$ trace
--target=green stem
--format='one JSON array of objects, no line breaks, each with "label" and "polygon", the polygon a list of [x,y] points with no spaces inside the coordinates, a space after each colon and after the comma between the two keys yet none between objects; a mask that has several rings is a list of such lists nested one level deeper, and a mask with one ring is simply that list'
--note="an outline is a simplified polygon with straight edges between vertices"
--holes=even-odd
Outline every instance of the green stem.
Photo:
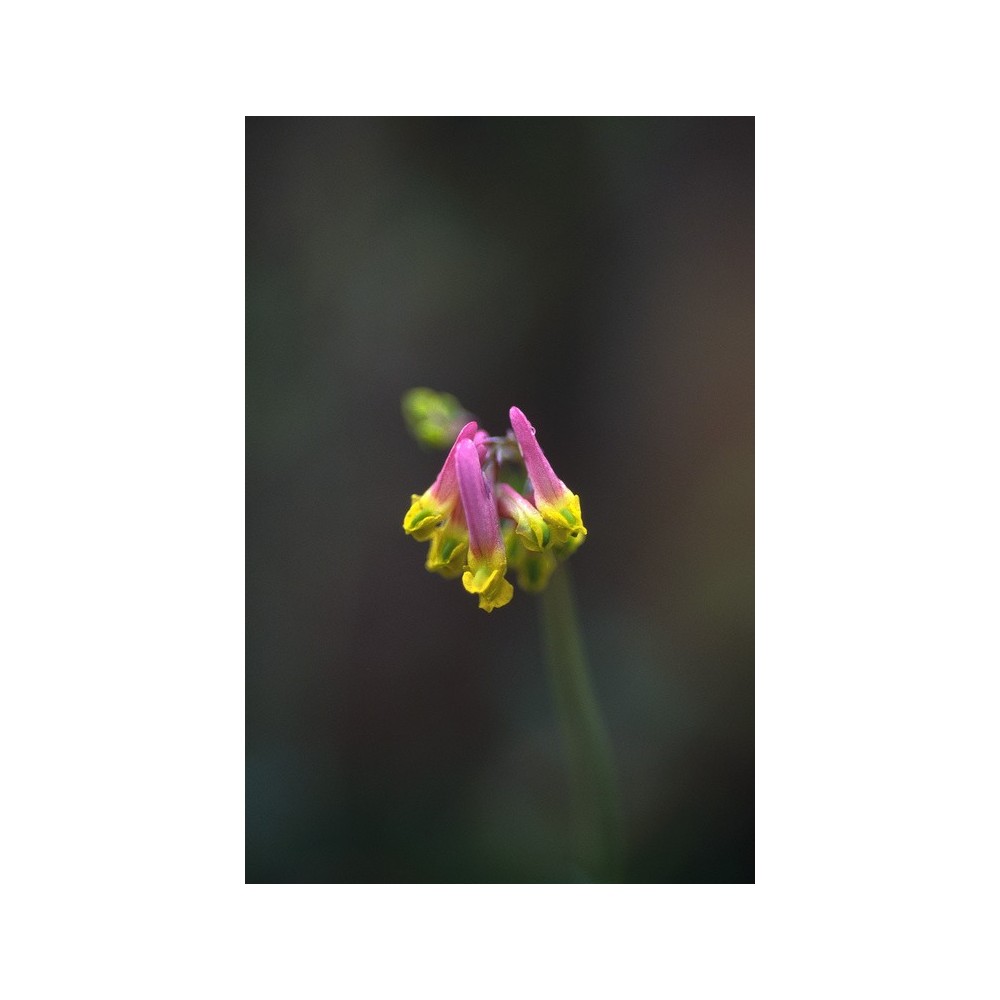
[{"label": "green stem", "polygon": [[578,624],[572,586],[567,566],[563,563],[553,574],[546,589],[540,595],[540,612],[547,662],[559,720],[568,757],[571,792],[576,824],[576,853],[580,864],[594,882],[621,881],[623,860],[621,819],[610,743],[589,678],[585,652]]}]

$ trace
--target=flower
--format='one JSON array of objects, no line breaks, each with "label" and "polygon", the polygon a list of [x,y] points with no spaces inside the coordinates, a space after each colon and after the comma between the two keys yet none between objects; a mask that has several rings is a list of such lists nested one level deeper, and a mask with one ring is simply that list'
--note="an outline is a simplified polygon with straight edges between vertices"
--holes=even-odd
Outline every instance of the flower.
[{"label": "flower", "polygon": [[532,593],[545,588],[555,567],[579,547],[586,535],[579,500],[556,475],[537,442],[533,428],[519,408],[510,409],[512,431],[500,438],[492,438],[472,420],[460,429],[433,485],[421,495],[413,494],[402,528],[418,541],[430,541],[425,568],[446,578],[461,577],[464,589],[479,598],[479,607],[488,612],[508,604],[514,591],[506,576],[508,569],[515,571],[519,587]]},{"label": "flower", "polygon": [[431,541],[425,568],[448,578],[459,576],[464,570],[468,533],[461,503],[456,466],[456,454],[460,443],[474,438],[478,429],[476,422],[472,420],[460,430],[439,474],[430,488],[421,495],[412,494],[410,507],[403,521],[404,531],[419,541]]},{"label": "flower", "polygon": [[515,490],[508,483],[500,482],[495,487],[495,495],[499,513],[515,522],[514,530],[526,548],[532,551],[542,551],[551,542],[551,531],[540,513],[530,501]]},{"label": "flower", "polygon": [[505,547],[501,535],[495,496],[483,473],[475,444],[468,439],[457,443],[456,460],[461,501],[468,527],[468,567],[462,575],[463,586],[468,592],[479,596],[479,607],[488,612],[507,604],[513,598],[513,588],[505,577],[507,564]]},{"label": "flower", "polygon": [[513,525],[505,525],[503,529],[508,559],[508,567],[516,573],[518,587],[527,592],[539,592],[545,589],[552,573],[558,564],[559,559],[551,547],[537,552],[529,549],[516,534]]},{"label": "flower", "polygon": [[534,429],[520,409],[513,406],[510,410],[511,426],[522,456],[534,493],[534,504],[542,518],[552,528],[556,544],[565,544],[570,539],[578,539],[572,547],[577,548],[587,532],[582,519],[579,497],[571,492],[555,474],[536,439]]}]

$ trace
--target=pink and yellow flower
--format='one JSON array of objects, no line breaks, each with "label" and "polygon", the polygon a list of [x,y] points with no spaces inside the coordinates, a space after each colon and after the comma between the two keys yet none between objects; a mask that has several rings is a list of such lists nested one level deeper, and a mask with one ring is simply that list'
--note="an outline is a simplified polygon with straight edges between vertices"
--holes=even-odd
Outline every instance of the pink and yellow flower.
[{"label": "pink and yellow flower", "polygon": [[[464,589],[478,597],[480,608],[489,612],[510,602],[514,589],[506,578],[508,569],[515,570],[520,588],[531,592],[544,589],[555,567],[581,545],[586,535],[578,499],[555,474],[536,440],[533,428],[518,407],[510,410],[512,433],[502,438],[492,438],[473,421],[461,428],[433,485],[422,495],[414,494],[403,522],[403,529],[417,540],[430,542],[425,568],[450,579],[461,576]],[[511,464],[521,462],[527,475],[519,491],[511,482]],[[498,479],[502,467],[505,479]]]},{"label": "pink and yellow flower", "polygon": [[578,546],[587,532],[583,523],[579,496],[572,493],[556,475],[537,441],[534,429],[519,408],[513,406],[510,410],[511,426],[519,447],[534,494],[534,505],[545,522],[552,529],[555,544],[565,544],[570,538],[577,539],[574,548]]},{"label": "pink and yellow flower", "polygon": [[466,439],[457,445],[457,462],[458,480],[462,503],[468,527],[468,552],[467,567],[462,577],[463,586],[470,593],[478,595],[480,608],[489,612],[507,604],[513,598],[513,588],[505,577],[507,565],[505,548],[501,535],[495,496],[483,473],[475,443]]},{"label": "pink and yellow flower", "polygon": [[448,578],[458,577],[464,571],[468,541],[468,532],[461,503],[456,466],[456,455],[459,445],[464,441],[474,439],[478,428],[473,420],[460,430],[439,474],[430,488],[421,495],[412,494],[410,507],[403,521],[404,531],[419,541],[431,541],[425,568]]}]

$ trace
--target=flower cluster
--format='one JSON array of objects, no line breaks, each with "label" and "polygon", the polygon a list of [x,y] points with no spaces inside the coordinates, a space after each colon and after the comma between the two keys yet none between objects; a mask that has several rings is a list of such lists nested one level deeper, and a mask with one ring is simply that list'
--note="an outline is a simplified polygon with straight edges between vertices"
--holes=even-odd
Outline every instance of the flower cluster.
[{"label": "flower cluster", "polygon": [[509,568],[515,571],[519,586],[526,591],[543,590],[558,562],[577,549],[587,534],[583,524],[579,500],[555,474],[536,439],[534,430],[521,410],[514,406],[510,411],[511,430],[503,438],[492,438],[473,421],[466,423],[458,433],[437,479],[423,495],[414,494],[402,528],[416,540],[430,542],[425,568],[448,578],[461,577],[465,590],[479,597],[479,607],[488,612],[508,604],[514,589],[505,577]]}]

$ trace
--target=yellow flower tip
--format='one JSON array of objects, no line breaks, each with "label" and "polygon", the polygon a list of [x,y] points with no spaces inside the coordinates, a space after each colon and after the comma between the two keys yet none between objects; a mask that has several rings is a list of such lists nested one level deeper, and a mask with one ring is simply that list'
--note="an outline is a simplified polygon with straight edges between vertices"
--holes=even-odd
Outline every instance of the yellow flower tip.
[{"label": "yellow flower tip", "polygon": [[519,587],[527,592],[534,593],[543,591],[547,586],[550,578],[557,565],[557,559],[550,549],[542,552],[523,551],[521,556],[515,568]]},{"label": "yellow flower tip", "polygon": [[447,526],[432,536],[425,565],[427,570],[438,574],[447,579],[451,579],[461,575],[465,567],[468,548],[468,536],[462,532],[450,530]]},{"label": "yellow flower tip", "polygon": [[569,535],[563,543],[555,547],[554,551],[560,560],[567,558],[576,551],[585,540],[585,533],[582,532],[576,535]]},{"label": "yellow flower tip", "polygon": [[410,535],[418,541],[427,541],[441,526],[442,520],[448,513],[426,493],[422,495],[412,495],[411,505],[404,518],[402,526],[405,532]]},{"label": "yellow flower tip", "polygon": [[467,567],[462,577],[462,582],[466,591],[479,597],[479,607],[488,612],[508,604],[513,596],[513,587],[505,578],[507,564],[502,548],[499,553],[494,553],[492,557],[487,559],[479,558],[470,550],[467,557]]},{"label": "yellow flower tip", "polygon": [[584,537],[582,533],[575,536],[565,533],[561,537],[555,529],[551,532],[552,542],[541,549],[534,549],[526,543],[516,524],[508,522],[502,527],[508,568],[516,574],[517,584],[523,590],[530,593],[537,593],[545,590],[556,567],[582,544]]},{"label": "yellow flower tip", "polygon": [[540,552],[550,543],[552,531],[542,518],[518,521],[515,530],[526,548],[535,552]]},{"label": "yellow flower tip", "polygon": [[489,613],[493,610],[504,606],[510,602],[513,596],[513,586],[505,579],[501,579],[502,588],[494,598],[489,598],[482,593],[479,597],[479,608]]},{"label": "yellow flower tip", "polygon": [[538,502],[538,508],[546,523],[550,525],[555,536],[554,540],[557,545],[565,544],[569,538],[577,539],[576,548],[587,534],[587,530],[583,523],[579,495],[567,493],[555,502]]},{"label": "yellow flower tip", "polygon": [[509,518],[515,522],[514,529],[526,548],[533,551],[541,551],[550,544],[552,532],[539,510],[529,501],[506,483],[500,483],[495,488],[498,511],[503,517]]},{"label": "yellow flower tip", "polygon": [[510,602],[513,596],[513,586],[504,578],[505,566],[490,570],[489,566],[480,566],[476,571],[466,570],[461,578],[465,591],[479,596],[479,608],[488,612],[504,606]]}]

